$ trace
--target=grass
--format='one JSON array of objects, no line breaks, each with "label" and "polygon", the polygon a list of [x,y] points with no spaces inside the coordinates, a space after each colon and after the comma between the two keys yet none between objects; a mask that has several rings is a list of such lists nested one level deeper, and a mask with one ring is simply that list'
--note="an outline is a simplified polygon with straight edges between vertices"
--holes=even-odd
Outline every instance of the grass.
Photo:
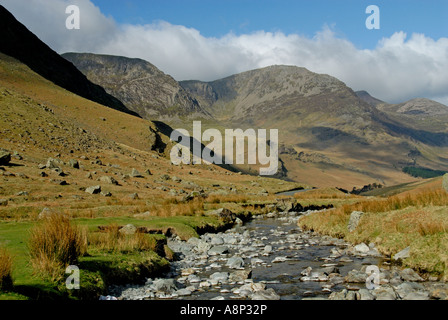
[{"label": "grass", "polygon": [[84,255],[87,251],[87,237],[86,230],[76,226],[72,226],[69,218],[61,214],[54,213],[44,218],[42,222],[31,230],[29,241],[30,260],[34,270],[45,278],[47,277],[53,281],[61,278],[66,267],[77,263],[80,256]]},{"label": "grass", "polygon": [[[411,257],[404,260],[403,264],[421,271],[435,274],[448,279],[448,262],[447,258],[448,246],[448,192],[440,190],[425,190],[414,193],[406,192],[402,194],[388,197],[383,199],[374,199],[363,201],[353,204],[347,204],[335,209],[315,214],[305,217],[299,221],[299,225],[305,229],[311,229],[316,231],[345,239],[355,244],[363,242],[368,243],[374,243],[381,252],[387,255],[392,256],[407,247],[411,246]],[[365,213],[355,231],[349,233],[347,226],[352,211],[361,211]]]}]

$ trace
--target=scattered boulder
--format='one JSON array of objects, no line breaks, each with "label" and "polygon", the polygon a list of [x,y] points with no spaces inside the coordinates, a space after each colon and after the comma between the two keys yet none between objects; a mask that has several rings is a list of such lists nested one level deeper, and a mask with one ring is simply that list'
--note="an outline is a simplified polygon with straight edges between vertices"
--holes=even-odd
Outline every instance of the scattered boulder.
[{"label": "scattered boulder", "polygon": [[221,208],[216,210],[208,212],[207,214],[217,216],[223,223],[228,224],[235,223],[237,217],[236,216],[233,212],[228,209],[224,208]]},{"label": "scattered boulder", "polygon": [[133,225],[131,224],[129,224],[119,229],[119,232],[124,235],[132,235],[136,233],[137,232],[137,228]]},{"label": "scattered boulder", "polygon": [[78,169],[80,168],[78,160],[72,159],[69,160],[69,165],[71,168]]},{"label": "scattered boulder", "polygon": [[63,163],[60,159],[49,158],[47,161],[46,166],[47,169],[56,169],[61,170],[60,165],[64,164]]},{"label": "scattered boulder", "polygon": [[131,172],[130,177],[135,178],[144,178],[144,177],[139,171],[134,168],[133,168]]},{"label": "scattered boulder", "polygon": [[353,232],[357,227],[359,223],[361,218],[364,214],[364,212],[357,211],[353,211],[351,214],[348,224],[347,228],[349,232]]},{"label": "scattered boulder", "polygon": [[139,195],[136,193],[134,193],[128,196],[128,198],[132,199],[130,200],[135,200],[139,199]]},{"label": "scattered boulder", "polygon": [[393,256],[393,259],[396,260],[402,260],[410,257],[410,247],[407,247]]},{"label": "scattered boulder", "polygon": [[113,178],[113,177],[108,176],[104,176],[100,178],[100,181],[103,182],[114,185],[118,185],[118,181]]},{"label": "scattered boulder", "polygon": [[8,200],[6,199],[0,199],[0,206],[7,206],[8,204]]},{"label": "scattered boulder", "polygon": [[96,194],[100,194],[101,192],[101,186],[90,186],[92,187],[88,187],[85,191],[86,192],[93,195]]}]

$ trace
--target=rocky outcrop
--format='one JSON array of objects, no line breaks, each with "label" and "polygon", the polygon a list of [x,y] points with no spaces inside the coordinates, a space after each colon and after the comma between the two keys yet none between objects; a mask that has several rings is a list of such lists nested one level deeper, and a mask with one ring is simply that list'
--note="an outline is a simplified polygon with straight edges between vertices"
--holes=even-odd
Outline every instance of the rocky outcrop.
[{"label": "rocky outcrop", "polygon": [[197,101],[170,76],[165,74],[149,62],[139,59],[133,59],[124,57],[104,55],[73,53],[67,53],[62,55],[66,59],[71,62],[86,75],[89,80],[104,87],[107,92],[121,100],[127,107],[140,115],[144,118],[151,120],[171,120],[180,117],[194,118],[195,120],[199,118],[210,118],[209,114],[205,112]]}]

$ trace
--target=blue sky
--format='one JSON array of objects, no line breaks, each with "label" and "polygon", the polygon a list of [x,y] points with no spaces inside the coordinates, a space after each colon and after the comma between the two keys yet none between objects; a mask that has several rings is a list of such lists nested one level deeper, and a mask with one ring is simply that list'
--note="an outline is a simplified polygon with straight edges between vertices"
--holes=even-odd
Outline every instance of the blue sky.
[{"label": "blue sky", "polygon": [[[388,37],[399,30],[409,33],[422,33],[434,39],[438,39],[448,34],[448,0],[328,0],[148,0],[91,0],[94,4],[100,7],[102,12],[113,17],[118,23],[135,24],[146,24],[161,20],[174,24],[197,29],[203,35],[207,37],[220,37],[232,32],[238,35],[249,33],[261,30],[269,32],[281,31],[286,34],[301,34],[311,38],[325,25],[330,26],[339,37],[347,38],[359,48],[364,49],[373,49],[381,38]],[[365,21],[368,16],[365,12],[367,6],[372,4],[377,5],[381,11],[381,30],[369,30],[365,28]]]},{"label": "blue sky", "polygon": [[[0,0],[1,4],[13,13],[15,17],[57,52],[86,52],[115,55],[144,59],[178,80],[194,80],[212,81],[238,73],[272,65],[293,65],[306,68],[313,72],[334,76],[355,90],[366,90],[375,97],[388,102],[397,103],[423,96],[448,105],[448,0],[207,0]],[[73,4],[79,6],[81,28],[77,30],[66,29],[66,7]],[[368,5],[377,5],[380,10],[380,30],[368,30],[364,24],[369,15],[365,12]]]}]

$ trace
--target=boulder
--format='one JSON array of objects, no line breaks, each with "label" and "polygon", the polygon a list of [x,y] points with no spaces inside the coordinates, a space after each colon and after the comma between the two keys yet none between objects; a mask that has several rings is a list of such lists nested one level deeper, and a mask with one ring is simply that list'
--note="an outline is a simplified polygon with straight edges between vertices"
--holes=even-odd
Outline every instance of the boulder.
[{"label": "boulder", "polygon": [[100,194],[101,192],[101,186],[90,186],[92,187],[88,187],[85,191],[85,192],[93,195],[96,194]]},{"label": "boulder", "polygon": [[244,265],[244,260],[240,257],[231,257],[233,258],[229,258],[226,264],[226,266],[227,266],[232,269],[239,269],[243,267]]},{"label": "boulder", "polygon": [[78,161],[74,159],[70,159],[69,162],[69,166],[75,169],[79,169],[80,168],[79,163]]},{"label": "boulder", "polygon": [[236,271],[230,274],[229,279],[229,281],[234,282],[241,282],[251,278],[252,274],[252,270],[238,270],[240,271]]},{"label": "boulder", "polygon": [[61,169],[60,166],[61,165],[63,164],[61,160],[57,159],[50,158],[47,160],[46,167],[48,169],[56,169],[60,170]]},{"label": "boulder", "polygon": [[402,260],[410,257],[410,247],[407,247],[393,256],[393,260]]},{"label": "boulder", "polygon": [[133,168],[131,173],[130,176],[130,177],[137,178],[144,178],[144,177],[139,171],[134,168]]},{"label": "boulder", "polygon": [[119,232],[124,235],[132,235],[136,233],[137,232],[137,228],[133,225],[131,224],[129,224],[125,226],[121,228],[120,228]]},{"label": "boulder", "polygon": [[400,273],[402,280],[410,282],[419,282],[424,281],[424,279],[420,277],[420,275],[412,269],[410,268],[406,268],[408,269],[401,270]]},{"label": "boulder", "polygon": [[354,247],[354,249],[356,253],[365,254],[369,252],[370,251],[370,247],[365,244],[366,243],[362,243],[357,245]]},{"label": "boulder", "polygon": [[357,211],[353,211],[351,214],[348,224],[347,228],[349,232],[353,232],[357,227],[359,223],[361,218],[364,214],[363,212]]},{"label": "boulder", "polygon": [[225,246],[213,246],[208,252],[209,255],[219,255],[224,254],[229,252],[229,248]]},{"label": "boulder", "polygon": [[252,300],[280,300],[280,296],[271,288],[269,288],[269,289],[257,291],[252,297]]},{"label": "boulder", "polygon": [[158,279],[153,282],[152,286],[153,290],[159,293],[171,294],[172,293],[178,290],[176,283],[174,279]]},{"label": "boulder", "polygon": [[0,199],[0,206],[7,206],[8,204],[8,200],[6,199]]},{"label": "boulder", "polygon": [[99,179],[101,180],[99,181],[104,182],[109,184],[118,185],[118,181],[113,178],[113,177],[108,176],[104,176]]}]

